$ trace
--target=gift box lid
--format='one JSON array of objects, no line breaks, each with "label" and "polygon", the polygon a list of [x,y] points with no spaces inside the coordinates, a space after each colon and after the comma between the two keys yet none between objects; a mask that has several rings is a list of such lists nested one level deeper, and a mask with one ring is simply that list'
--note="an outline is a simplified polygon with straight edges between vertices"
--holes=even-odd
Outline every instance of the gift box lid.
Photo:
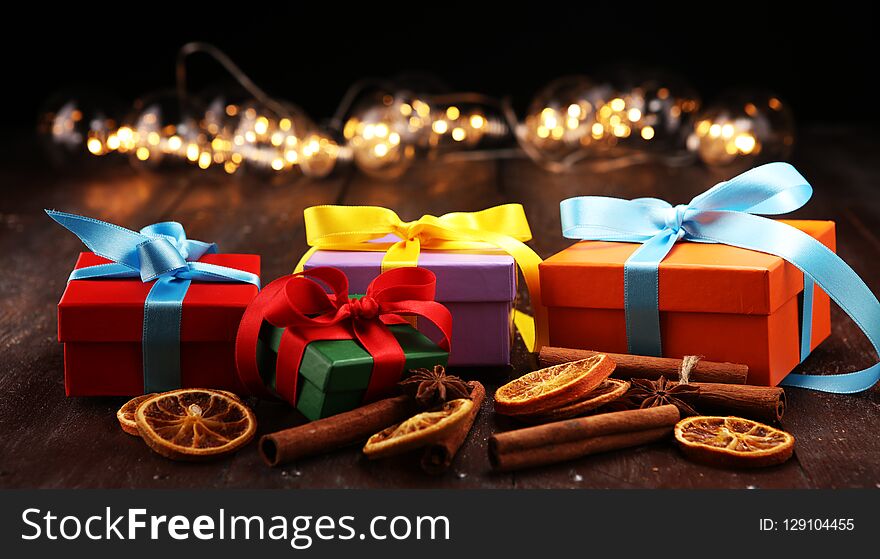
[{"label": "gift box lid", "polygon": [[[659,307],[661,311],[710,312],[741,314],[770,314],[803,290],[803,275],[796,267],[777,256],[720,244],[697,243],[682,241],[675,245],[659,266]],[[539,267],[543,301],[547,307],[622,309],[624,300],[623,264],[641,244],[634,243],[581,241],[545,260]],[[780,220],[807,233],[832,250],[836,250],[834,222],[827,221]]]},{"label": "gift box lid", "polygon": [[[143,283],[137,278],[125,279],[109,279],[77,280],[68,282],[58,306],[58,334],[60,342],[138,342],[142,340],[144,303],[153,283]],[[181,330],[181,341],[234,341],[242,313],[258,292],[257,286],[245,283],[205,282],[193,281],[184,297]],[[247,254],[207,254],[199,261],[259,274],[260,256]],[[76,269],[110,262],[92,253],[81,253],[75,265]]]},{"label": "gift box lid", "polygon": [[[516,294],[517,269],[514,259],[504,252],[491,250],[481,251],[441,251],[421,250],[417,265],[432,271],[437,277],[436,300],[443,302],[472,302],[513,301]],[[323,266],[330,266],[342,269],[348,275],[350,292],[365,292],[370,282],[380,274],[384,251],[316,251],[305,264],[306,269]]]}]

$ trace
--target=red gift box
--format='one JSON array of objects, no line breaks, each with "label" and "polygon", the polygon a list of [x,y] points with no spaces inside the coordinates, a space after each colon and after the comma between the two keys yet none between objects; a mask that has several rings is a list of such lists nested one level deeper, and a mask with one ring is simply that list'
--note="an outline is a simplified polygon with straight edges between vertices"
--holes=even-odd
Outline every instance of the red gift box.
[{"label": "red gift box", "polygon": [[[65,388],[68,396],[130,396],[144,394],[142,348],[144,304],[153,282],[144,283],[137,278],[129,279],[94,279],[69,281],[58,307],[58,336],[64,347]],[[258,287],[246,283],[193,281],[184,297],[180,331],[182,387],[214,388],[242,392],[235,368],[235,339],[238,326],[245,309],[258,292]],[[245,254],[206,254],[198,261],[237,269],[259,275],[260,256]],[[80,253],[75,269],[111,262],[92,253]]]}]

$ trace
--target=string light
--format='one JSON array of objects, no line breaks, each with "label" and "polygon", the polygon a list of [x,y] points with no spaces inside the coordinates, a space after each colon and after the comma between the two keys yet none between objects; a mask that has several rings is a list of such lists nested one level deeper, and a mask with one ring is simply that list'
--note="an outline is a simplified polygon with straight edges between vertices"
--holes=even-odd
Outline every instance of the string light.
[{"label": "string light", "polygon": [[[349,160],[369,175],[388,178],[403,175],[419,152],[461,151],[483,145],[485,139],[514,137],[528,156],[549,169],[562,172],[585,158],[613,158],[636,152],[674,153],[684,147],[709,165],[725,164],[734,160],[791,147],[793,138],[790,115],[779,97],[769,96],[717,106],[693,119],[701,102],[687,87],[653,78],[631,87],[617,88],[579,76],[553,81],[535,97],[523,121],[518,121],[510,108],[474,93],[436,96],[380,88],[370,98],[348,94],[329,128],[317,128],[300,109],[269,98],[226,57],[211,46],[197,43],[184,46],[179,59],[177,96],[140,102],[135,118],[120,125],[104,116],[89,116],[73,101],[46,116],[47,128],[54,143],[101,157],[114,152],[131,154],[134,161],[158,165],[167,158],[189,163],[201,169],[221,168],[226,174],[234,174],[243,166],[272,173],[298,170],[311,177],[324,177]],[[258,100],[241,102],[217,96],[199,111],[188,104],[181,62],[191,52],[208,52],[219,62]],[[504,119],[491,112],[493,106],[502,110]],[[357,97],[362,101],[349,111]]]},{"label": "string light", "polygon": [[740,160],[747,161],[763,154],[769,157],[785,158],[793,145],[793,120],[787,108],[778,97],[759,92],[727,94],[719,104],[709,107],[699,115],[687,140],[687,147],[705,163],[711,165],[728,165]]},{"label": "string light", "polygon": [[417,116],[413,116],[414,111],[413,106],[419,106],[423,101],[397,96],[382,95],[379,100],[362,104],[346,121],[343,128],[343,137],[351,151],[354,162],[363,170],[371,175],[389,178],[402,175],[413,160],[416,145],[420,143],[424,133],[425,120]]}]

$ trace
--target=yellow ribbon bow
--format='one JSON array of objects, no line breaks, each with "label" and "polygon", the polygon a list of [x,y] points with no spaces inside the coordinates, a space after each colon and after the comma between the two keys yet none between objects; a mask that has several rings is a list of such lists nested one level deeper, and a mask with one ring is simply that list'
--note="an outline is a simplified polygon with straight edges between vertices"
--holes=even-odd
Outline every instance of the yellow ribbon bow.
[{"label": "yellow ribbon bow", "polygon": [[[440,250],[473,250],[500,249],[513,257],[523,274],[529,291],[534,317],[515,311],[514,321],[529,351],[537,351],[547,343],[546,310],[541,303],[538,269],[541,258],[523,242],[531,239],[531,232],[521,204],[504,204],[476,212],[457,212],[438,216],[425,215],[417,221],[405,222],[391,209],[373,206],[342,206],[326,205],[310,207],[304,211],[307,242],[311,247],[297,265],[295,272],[302,271],[305,263],[318,250],[377,251],[386,253],[382,261],[382,272],[393,268],[417,266],[421,249]],[[378,242],[374,240],[393,234],[401,240],[391,242]]]}]

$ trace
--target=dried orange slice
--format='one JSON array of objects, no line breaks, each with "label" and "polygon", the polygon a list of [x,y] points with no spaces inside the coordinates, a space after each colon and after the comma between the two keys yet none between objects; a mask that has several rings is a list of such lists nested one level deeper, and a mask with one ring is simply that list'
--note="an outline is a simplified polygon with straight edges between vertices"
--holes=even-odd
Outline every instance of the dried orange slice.
[{"label": "dried orange slice", "polygon": [[696,416],[683,419],[676,426],[674,432],[676,440],[685,455],[695,460],[716,466],[729,467],[764,467],[783,463],[792,456],[795,441],[792,435],[784,431],[750,420],[737,417]]},{"label": "dried orange slice", "polygon": [[364,454],[371,459],[381,458],[403,453],[423,447],[436,441],[457,427],[461,422],[465,421],[473,405],[472,401],[467,399],[456,399],[445,403],[438,409],[420,413],[399,424],[387,428],[370,437],[363,449]]},{"label": "dried orange slice", "polygon": [[151,393],[135,397],[127,402],[117,411],[116,416],[122,430],[131,435],[140,437],[135,419],[135,412],[139,404],[155,395]]},{"label": "dried orange slice", "polygon": [[534,415],[515,416],[531,423],[542,423],[562,420],[579,416],[596,409],[625,395],[630,387],[630,383],[622,380],[606,378],[600,385],[587,394],[582,400]]},{"label": "dried orange slice", "polygon": [[238,399],[222,391],[203,389],[180,389],[155,395],[140,403],[135,412],[135,420],[142,439],[156,452],[168,458],[179,460],[200,460],[212,458],[237,450],[255,436],[256,422],[253,412]]},{"label": "dried orange slice", "polygon": [[564,406],[584,399],[586,395],[601,384],[613,371],[616,365],[606,354],[598,354],[582,360],[552,366],[529,373],[499,388],[495,394],[495,412],[505,415],[533,415]]}]

